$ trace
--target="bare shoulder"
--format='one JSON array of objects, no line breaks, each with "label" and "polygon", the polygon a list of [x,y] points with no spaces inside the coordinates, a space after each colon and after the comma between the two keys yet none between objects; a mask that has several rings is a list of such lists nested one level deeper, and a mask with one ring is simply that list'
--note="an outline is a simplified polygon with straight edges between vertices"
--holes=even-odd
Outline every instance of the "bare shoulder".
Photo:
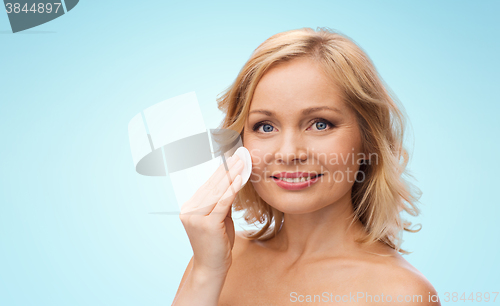
[{"label": "bare shoulder", "polygon": [[384,293],[388,297],[389,294],[394,301],[398,301],[405,302],[405,305],[440,305],[435,288],[423,274],[414,267],[398,253],[394,253],[393,255],[385,260],[373,265],[369,265],[374,269],[370,269],[366,277],[368,291]]}]

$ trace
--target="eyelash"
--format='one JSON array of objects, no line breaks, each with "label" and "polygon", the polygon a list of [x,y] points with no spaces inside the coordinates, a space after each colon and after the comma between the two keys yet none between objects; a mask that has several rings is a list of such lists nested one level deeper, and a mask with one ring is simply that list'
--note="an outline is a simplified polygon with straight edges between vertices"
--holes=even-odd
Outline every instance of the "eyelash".
[{"label": "eyelash", "polygon": [[[317,119],[313,119],[313,121],[312,125],[313,125],[319,122],[323,122],[327,124],[329,127],[329,128],[322,130],[319,131],[325,131],[333,128],[334,126],[332,123],[327,120],[320,118],[315,118]],[[253,131],[257,131],[260,127],[266,124],[273,126],[272,125],[269,121],[262,121],[255,124],[252,129]],[[270,133],[268,132],[258,132],[261,133]]]}]

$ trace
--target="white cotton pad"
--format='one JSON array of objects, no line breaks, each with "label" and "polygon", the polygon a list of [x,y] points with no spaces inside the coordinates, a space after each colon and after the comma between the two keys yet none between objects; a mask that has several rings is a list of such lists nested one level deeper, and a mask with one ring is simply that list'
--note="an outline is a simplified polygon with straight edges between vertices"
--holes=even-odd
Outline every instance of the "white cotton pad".
[{"label": "white cotton pad", "polygon": [[244,168],[240,174],[242,178],[242,187],[246,184],[250,177],[252,170],[252,162],[250,153],[244,146],[240,147],[235,151],[233,155],[237,155],[244,163]]}]

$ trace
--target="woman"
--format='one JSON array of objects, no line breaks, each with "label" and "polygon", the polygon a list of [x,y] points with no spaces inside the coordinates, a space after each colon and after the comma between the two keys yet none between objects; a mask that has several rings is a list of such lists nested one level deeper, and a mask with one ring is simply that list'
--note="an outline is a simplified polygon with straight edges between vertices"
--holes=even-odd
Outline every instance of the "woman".
[{"label": "woman", "polygon": [[[401,302],[414,305],[438,304],[436,291],[426,278],[398,253],[408,253],[400,248],[402,230],[413,231],[399,216],[403,210],[415,217],[420,212],[415,204],[419,195],[404,178],[408,155],[403,147],[404,115],[386,89],[367,55],[348,38],[330,30],[305,28],[277,34],[269,38],[256,49],[240,72],[233,85],[218,99],[219,107],[226,115],[222,128],[238,131],[251,154],[253,165],[250,181],[240,191],[242,163],[235,157],[228,160],[229,172],[221,166],[183,207],[180,218],[190,239],[194,254],[182,279],[173,305],[285,305],[298,302],[307,302],[320,304],[346,302],[361,305],[384,302]],[[261,229],[252,233],[235,233],[231,215],[232,204],[238,210],[244,210],[246,222],[263,224]]]}]

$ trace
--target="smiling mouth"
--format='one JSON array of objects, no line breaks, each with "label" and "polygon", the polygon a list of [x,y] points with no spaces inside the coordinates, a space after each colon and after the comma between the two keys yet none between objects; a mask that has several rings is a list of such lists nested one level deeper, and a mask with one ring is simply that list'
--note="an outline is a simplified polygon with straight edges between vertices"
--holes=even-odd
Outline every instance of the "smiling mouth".
[{"label": "smiling mouth", "polygon": [[305,182],[315,178],[323,176],[323,174],[318,174],[320,175],[314,175],[309,177],[291,178],[286,178],[282,177],[270,176],[274,179],[275,179],[291,183],[296,183]]}]

